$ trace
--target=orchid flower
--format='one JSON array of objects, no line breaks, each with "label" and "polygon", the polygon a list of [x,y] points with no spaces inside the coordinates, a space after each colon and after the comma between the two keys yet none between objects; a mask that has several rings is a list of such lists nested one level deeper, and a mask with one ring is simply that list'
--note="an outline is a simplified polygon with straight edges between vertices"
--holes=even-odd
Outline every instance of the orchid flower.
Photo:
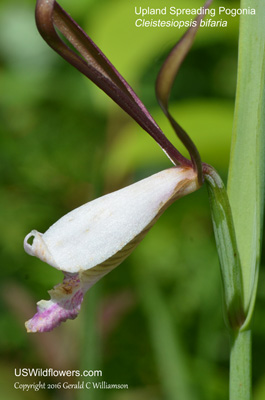
[{"label": "orchid flower", "polygon": [[[197,24],[189,29],[169,54],[158,76],[156,87],[157,97],[163,111],[180,139],[189,151],[191,160],[184,157],[166,137],[132,89],[101,51],[68,14],[53,0],[38,0],[36,7],[36,23],[41,34],[50,46],[66,60],[91,80],[119,105],[125,111],[146,131],[154,138],[175,166],[122,189],[94,200],[70,212],[57,221],[43,234],[34,230],[27,235],[24,241],[24,248],[27,253],[37,257],[64,273],[64,281],[50,291],[50,300],[38,302],[37,313],[26,324],[28,332],[43,332],[51,330],[65,320],[75,318],[79,312],[85,292],[101,278],[122,262],[133,250],[168,206],[177,199],[198,189],[203,184],[203,174],[209,173],[209,167],[201,162],[197,149],[188,135],[177,123],[168,110],[168,102],[172,85],[179,68],[191,46],[203,15],[197,17]],[[77,52],[69,48],[58,35],[56,29],[70,42]],[[209,7],[212,0],[208,0],[204,7]]]}]

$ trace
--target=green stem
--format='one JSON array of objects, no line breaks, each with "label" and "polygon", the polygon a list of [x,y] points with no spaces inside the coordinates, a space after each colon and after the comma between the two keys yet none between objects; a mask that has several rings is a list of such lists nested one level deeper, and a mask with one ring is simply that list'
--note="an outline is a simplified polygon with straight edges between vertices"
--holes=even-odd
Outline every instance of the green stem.
[{"label": "green stem", "polygon": [[252,396],[251,395],[252,384],[251,383],[251,332],[249,329],[248,331],[240,332],[235,336],[232,337],[231,342],[230,369],[230,400],[250,400]]}]

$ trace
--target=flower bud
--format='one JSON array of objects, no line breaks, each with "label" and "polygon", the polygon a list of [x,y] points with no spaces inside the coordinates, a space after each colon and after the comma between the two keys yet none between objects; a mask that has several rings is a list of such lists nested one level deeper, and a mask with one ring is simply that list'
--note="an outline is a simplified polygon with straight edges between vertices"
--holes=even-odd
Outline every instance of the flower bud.
[{"label": "flower bud", "polygon": [[[79,311],[84,294],[92,285],[118,265],[131,253],[159,217],[171,203],[198,188],[197,177],[193,169],[185,167],[175,167],[160,172],[154,175],[115,192],[108,194],[90,202],[72,211],[61,218],[43,234],[34,230],[25,237],[24,244],[25,251],[29,254],[36,256],[56,268],[63,271],[65,276],[64,281],[49,292],[52,300],[38,302],[38,311],[33,318],[26,323],[27,331],[32,332],[40,332],[49,331],[67,319],[72,319],[76,317]],[[27,241],[33,236],[32,245]]]}]

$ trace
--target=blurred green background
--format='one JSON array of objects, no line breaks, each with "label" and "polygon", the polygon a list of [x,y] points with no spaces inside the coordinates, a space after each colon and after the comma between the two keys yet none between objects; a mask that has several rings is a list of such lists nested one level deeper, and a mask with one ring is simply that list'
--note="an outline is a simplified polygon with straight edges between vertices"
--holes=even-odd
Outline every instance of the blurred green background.
[{"label": "blurred green background", "polygon": [[[62,274],[39,260],[25,254],[22,245],[24,236],[33,228],[43,232],[60,217],[74,208],[102,194],[115,190],[171,165],[157,144],[104,94],[53,52],[41,39],[34,25],[34,0],[0,0],[0,112],[1,194],[0,199],[1,227],[0,236],[1,256],[0,383],[1,393],[11,400],[35,399],[150,400],[223,400],[228,398],[229,339],[223,322],[221,288],[218,263],[205,188],[177,202],[165,213],[128,260],[98,283],[86,296],[79,317],[74,321],[69,321],[50,333],[27,335],[23,322],[33,316],[37,300],[48,298],[47,291],[62,280]],[[213,164],[226,181],[232,127],[237,58],[238,18],[229,17],[227,29],[201,29],[195,44],[179,74],[172,93],[171,109],[179,123],[188,131],[199,148],[203,161]],[[156,75],[166,54],[184,31],[172,28],[135,28],[134,6],[159,7],[170,6],[187,7],[187,1],[136,0],[132,2],[121,0],[61,0],[61,4],[89,34],[133,87],[169,138],[182,150],[155,101],[154,86]],[[129,390],[92,390],[88,391],[52,390],[23,392],[13,389],[14,382],[31,383],[40,381],[56,383],[65,379],[53,378],[15,378],[14,367],[68,369],[102,369],[104,382],[129,384]],[[262,267],[253,329],[253,366],[254,400],[265,399],[265,321],[264,317],[265,295],[265,275]],[[218,5],[239,7],[239,1],[222,0]],[[200,7],[203,1],[191,0],[188,7]]]}]

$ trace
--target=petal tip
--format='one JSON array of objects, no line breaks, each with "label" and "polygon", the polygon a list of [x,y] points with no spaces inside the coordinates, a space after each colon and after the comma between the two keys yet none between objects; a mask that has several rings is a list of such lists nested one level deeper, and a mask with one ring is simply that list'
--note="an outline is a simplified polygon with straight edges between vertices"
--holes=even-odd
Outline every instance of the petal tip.
[{"label": "petal tip", "polygon": [[[29,255],[38,257],[38,258],[52,266],[58,269],[60,269],[55,261],[48,248],[44,239],[43,238],[43,234],[37,231],[38,230],[33,230],[25,237],[24,242],[24,248],[25,250]],[[32,244],[29,243],[29,239],[30,239],[33,238]]]},{"label": "petal tip", "polygon": [[[25,238],[23,243],[24,247],[24,249],[28,254],[33,256],[35,255],[34,246],[34,242],[37,235],[41,235],[40,233],[35,230],[32,230]],[[33,238],[33,240],[32,244],[29,243],[29,239],[32,238]]]}]

